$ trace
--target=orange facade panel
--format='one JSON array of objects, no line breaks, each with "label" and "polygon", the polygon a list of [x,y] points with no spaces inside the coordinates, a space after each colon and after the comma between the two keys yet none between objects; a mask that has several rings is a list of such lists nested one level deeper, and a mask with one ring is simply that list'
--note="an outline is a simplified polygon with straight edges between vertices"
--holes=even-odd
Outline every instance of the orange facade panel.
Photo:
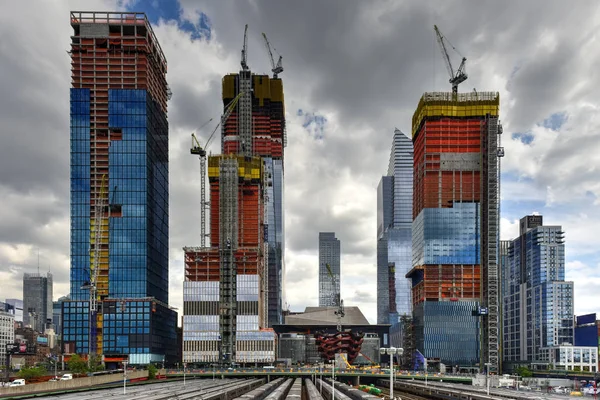
[{"label": "orange facade panel", "polygon": [[426,301],[451,301],[479,299],[481,292],[481,269],[479,265],[423,265],[415,269],[422,271],[422,277],[418,283],[414,284],[412,291],[413,306]]}]

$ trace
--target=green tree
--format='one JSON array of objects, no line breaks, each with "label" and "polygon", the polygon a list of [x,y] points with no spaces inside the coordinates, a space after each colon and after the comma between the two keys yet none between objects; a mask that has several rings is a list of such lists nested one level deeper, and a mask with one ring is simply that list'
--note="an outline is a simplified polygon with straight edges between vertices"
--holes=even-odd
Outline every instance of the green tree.
[{"label": "green tree", "polygon": [[87,372],[87,365],[86,361],[82,359],[79,355],[75,354],[73,355],[72,355],[67,364],[69,369],[72,373],[79,374],[83,374]]},{"label": "green tree", "polygon": [[522,377],[532,377],[533,375],[532,371],[528,368],[524,366],[520,367],[515,370],[516,374]]},{"label": "green tree", "polygon": [[149,364],[147,368],[148,372],[148,379],[151,380],[156,378],[156,374],[158,370],[156,366],[152,364]]},{"label": "green tree", "polygon": [[34,378],[40,377],[46,375],[47,373],[46,369],[43,367],[39,366],[37,367],[25,367],[20,370],[17,374],[18,377],[24,379],[28,380]]},{"label": "green tree", "polygon": [[87,368],[88,372],[95,372],[104,370],[105,368],[100,357],[99,356],[94,354],[90,356],[89,364]]}]

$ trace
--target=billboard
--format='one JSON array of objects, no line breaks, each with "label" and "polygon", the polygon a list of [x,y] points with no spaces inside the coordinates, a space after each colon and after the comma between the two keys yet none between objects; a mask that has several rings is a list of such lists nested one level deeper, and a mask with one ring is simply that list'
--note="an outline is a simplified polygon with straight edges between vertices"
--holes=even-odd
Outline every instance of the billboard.
[{"label": "billboard", "polygon": [[576,316],[576,325],[595,324],[596,320],[596,314],[594,313],[592,314],[588,314],[580,316]]}]

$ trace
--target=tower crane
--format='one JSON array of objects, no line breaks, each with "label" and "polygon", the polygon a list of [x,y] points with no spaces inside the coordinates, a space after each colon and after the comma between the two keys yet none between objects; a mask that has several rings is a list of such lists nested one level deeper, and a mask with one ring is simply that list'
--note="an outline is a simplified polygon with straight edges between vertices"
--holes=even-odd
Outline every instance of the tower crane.
[{"label": "tower crane", "polygon": [[[465,70],[465,64],[467,59],[463,56],[458,51],[455,47],[451,45],[447,38],[443,36],[436,25],[434,25],[434,29],[436,33],[437,40],[439,45],[450,77],[449,81],[452,85],[452,93],[457,95],[458,91],[458,85],[466,80],[468,76]],[[451,60],[446,47],[445,42],[458,54],[463,58],[459,67],[455,72],[452,65]]]},{"label": "tower crane", "polygon": [[247,71],[249,69],[247,63],[247,34],[248,24],[245,25],[243,44],[243,47],[241,51],[241,66],[243,71]]},{"label": "tower crane", "polygon": [[[209,203],[206,199],[206,160],[207,150],[218,128],[225,123],[235,108],[240,98],[244,93],[240,92],[228,105],[220,120],[208,138],[204,146],[202,146],[194,133],[191,134],[192,140],[192,145],[189,152],[194,155],[198,155],[200,163],[201,189],[201,247],[206,247],[206,237],[210,236],[206,232],[206,211]],[[213,119],[211,118],[198,129],[201,129],[213,120]]]},{"label": "tower crane", "polygon": [[[267,38],[266,34],[263,32],[262,34],[265,42],[265,46],[268,52],[272,68],[271,70],[273,73],[273,78],[277,78],[279,73],[283,72],[284,69],[282,65],[282,56],[278,54],[279,58],[277,64],[275,64],[275,63],[270,43]],[[275,48],[273,46],[273,51],[274,49],[276,53],[277,52]]]},{"label": "tower crane", "polygon": [[[341,294],[336,295],[333,303],[337,303],[338,309],[334,312],[337,317],[337,331],[341,333],[342,325],[341,321],[345,314],[344,306],[343,301],[341,298]],[[332,281],[332,284],[335,288],[335,278],[332,271],[329,263],[324,264]]]}]

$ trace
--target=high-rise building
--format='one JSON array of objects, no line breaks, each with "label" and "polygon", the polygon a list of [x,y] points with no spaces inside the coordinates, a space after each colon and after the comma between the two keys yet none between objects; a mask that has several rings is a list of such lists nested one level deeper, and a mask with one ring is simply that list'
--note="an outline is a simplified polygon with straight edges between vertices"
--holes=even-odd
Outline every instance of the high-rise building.
[{"label": "high-rise building", "polygon": [[184,315],[183,320],[183,362],[208,363],[216,362],[269,363],[275,361],[275,333],[268,326],[282,322],[282,290],[284,237],[283,226],[283,158],[286,139],[283,88],[282,79],[252,74],[244,61],[240,73],[226,75],[222,82],[222,99],[226,111],[231,107],[232,112],[221,125],[221,155],[208,157],[208,176],[210,184],[210,247],[185,247]]},{"label": "high-rise building", "polygon": [[57,301],[53,302],[53,306],[52,323],[54,326],[54,330],[57,336],[61,337],[62,333],[62,303],[70,300],[70,296],[62,296]]},{"label": "high-rise building", "polygon": [[[412,213],[413,169],[413,145],[411,139],[397,128],[394,133],[388,168],[387,175],[382,177],[378,187],[377,204],[377,271],[378,276],[377,285],[377,312],[378,324],[392,324],[392,336],[397,336],[399,324],[399,316],[412,314],[411,293],[411,281],[405,277],[412,267]],[[391,344],[401,348],[401,337],[397,337]]]},{"label": "high-rise building", "polygon": [[71,301],[63,301],[63,347],[65,353],[102,354],[107,363],[118,363],[126,360],[131,364],[145,364],[156,361],[171,361],[176,355],[176,312],[168,306],[169,199],[167,102],[171,94],[166,80],[167,62],[145,13],[71,12],[71,19],[71,106]]},{"label": "high-rise building", "polygon": [[319,307],[338,306],[340,301],[341,255],[340,242],[335,236],[335,232],[319,232]]},{"label": "high-rise building", "polygon": [[498,320],[498,201],[499,157],[503,151],[498,145],[501,128],[499,124],[499,94],[489,92],[467,93],[424,93],[413,116],[412,131],[414,148],[413,237],[413,269],[406,275],[412,279],[412,293],[415,347],[427,358],[435,358],[448,365],[469,365],[489,363],[490,372],[497,372],[499,367]]},{"label": "high-rise building", "polygon": [[45,277],[38,273],[24,273],[23,278],[23,321],[25,325],[28,325],[38,332],[43,333],[46,327],[48,319],[52,319],[53,280],[51,273],[48,273]]},{"label": "high-rise building", "polygon": [[529,215],[520,219],[520,236],[511,241],[508,251],[508,261],[503,272],[503,356],[505,362],[535,362],[541,359],[540,349],[558,346],[566,343],[573,344],[574,336],[573,305],[573,282],[565,282],[565,256],[564,233],[561,226],[545,226],[541,215]]},{"label": "high-rise building", "polygon": [[15,322],[23,322],[23,300],[19,299],[6,299],[5,303],[7,306],[7,311],[15,316]]},{"label": "high-rise building", "polygon": [[6,352],[7,344],[11,344],[14,343],[15,337],[14,338],[15,326],[15,316],[12,314],[4,311],[0,311],[0,361],[1,359],[4,366],[4,361],[6,358]]}]

